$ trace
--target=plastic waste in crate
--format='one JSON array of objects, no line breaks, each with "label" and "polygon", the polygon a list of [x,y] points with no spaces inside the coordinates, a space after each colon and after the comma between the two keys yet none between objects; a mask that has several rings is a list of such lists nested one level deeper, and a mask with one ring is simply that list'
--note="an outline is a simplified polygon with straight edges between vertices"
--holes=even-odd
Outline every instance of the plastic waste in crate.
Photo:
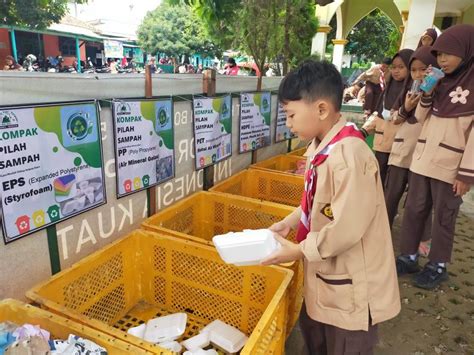
[{"label": "plastic waste in crate", "polygon": [[258,265],[265,258],[270,255],[275,251],[280,248],[280,244],[275,240],[273,232],[267,229],[261,229],[257,230],[245,230],[242,232],[231,232],[213,237],[213,242],[222,259],[227,263],[241,266]]},{"label": "plastic waste in crate", "polygon": [[246,335],[236,328],[231,326],[220,320],[215,320],[203,328],[199,334],[183,342],[182,345],[193,354],[199,354],[202,349],[207,347],[211,344],[227,353],[236,353],[243,348],[248,339]]},{"label": "plastic waste in crate", "polygon": [[187,317],[187,313],[178,313],[152,319],[145,323],[129,329],[128,333],[152,343],[166,343],[174,341],[183,335],[186,329]]}]

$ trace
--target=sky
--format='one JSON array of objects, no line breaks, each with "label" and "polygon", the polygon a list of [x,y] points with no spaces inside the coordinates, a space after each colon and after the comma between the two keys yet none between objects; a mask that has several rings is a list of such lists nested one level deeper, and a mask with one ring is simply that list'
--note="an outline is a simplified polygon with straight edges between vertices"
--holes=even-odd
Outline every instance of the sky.
[{"label": "sky", "polygon": [[107,25],[102,29],[124,33],[135,33],[136,29],[148,11],[153,10],[161,3],[161,0],[89,0],[88,4],[82,5],[77,5],[77,16],[74,5],[70,5],[70,15],[77,17],[81,20],[88,21],[100,19],[107,20]]}]

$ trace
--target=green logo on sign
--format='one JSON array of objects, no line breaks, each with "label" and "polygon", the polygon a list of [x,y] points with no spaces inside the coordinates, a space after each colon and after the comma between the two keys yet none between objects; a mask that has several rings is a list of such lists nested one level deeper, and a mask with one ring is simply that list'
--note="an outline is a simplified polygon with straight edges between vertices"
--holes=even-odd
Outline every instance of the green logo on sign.
[{"label": "green logo on sign", "polygon": [[224,103],[223,102],[222,109],[222,114],[223,116],[227,116],[229,112],[229,110],[226,104]]},{"label": "green logo on sign", "polygon": [[131,113],[131,108],[129,104],[125,102],[121,102],[118,106],[117,113],[119,115],[130,115]]},{"label": "green logo on sign", "polygon": [[262,106],[264,110],[267,110],[269,106],[268,101],[267,99],[263,99]]},{"label": "green logo on sign", "polygon": [[165,126],[168,121],[168,116],[165,109],[164,108],[160,108],[158,114],[158,120],[161,126]]},{"label": "green logo on sign", "polygon": [[82,113],[76,113],[70,117],[67,123],[67,127],[69,136],[74,140],[77,141],[83,140],[88,134],[88,123],[86,119]]},{"label": "green logo on sign", "polygon": [[13,112],[9,111],[0,111],[0,129],[2,129],[13,128],[18,127],[18,120],[16,116]]}]

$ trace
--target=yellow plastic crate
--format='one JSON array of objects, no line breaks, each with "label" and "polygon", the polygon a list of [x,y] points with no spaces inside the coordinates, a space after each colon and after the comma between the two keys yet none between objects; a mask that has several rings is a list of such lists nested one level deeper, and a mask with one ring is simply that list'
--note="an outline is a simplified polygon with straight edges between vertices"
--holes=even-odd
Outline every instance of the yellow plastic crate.
[{"label": "yellow plastic crate", "polygon": [[92,341],[106,349],[109,355],[120,354],[150,354],[149,352],[122,341],[111,336],[74,321],[30,305],[11,299],[6,299],[0,302],[0,323],[10,321],[21,326],[26,323],[37,325],[51,333],[52,339],[67,339],[70,333]]},{"label": "yellow plastic crate", "polygon": [[302,156],[306,153],[307,149],[308,148],[304,147],[292,151],[288,153],[287,154],[287,155],[294,156],[299,156],[304,157]]},{"label": "yellow plastic crate", "polygon": [[240,354],[283,354],[287,319],[288,287],[293,273],[289,270],[277,267],[253,267],[239,268],[223,263],[215,249],[198,243],[145,231],[138,230],[86,258],[29,291],[26,296],[45,308],[56,312],[156,354],[172,354],[171,352],[126,333],[127,329],[143,323],[152,318],[178,312],[186,312],[188,316],[187,329],[181,340],[194,336],[207,324],[217,318],[238,328],[250,337]]},{"label": "yellow plastic crate", "polygon": [[213,187],[209,191],[241,196],[278,203],[295,207],[300,205],[302,194],[304,190],[304,176],[292,176],[275,172],[263,171],[256,169],[250,170],[245,170],[221,182]]},{"label": "yellow plastic crate", "polygon": [[[281,220],[293,211],[294,207],[242,197],[212,192],[198,192],[176,203],[145,220],[142,224],[143,228],[149,230],[213,246],[211,237],[233,231],[241,231],[245,229],[254,229],[267,228],[274,223]],[[292,329],[298,318],[303,298],[303,262],[295,262],[282,265],[292,270],[294,274],[289,293],[289,316],[287,328],[288,332]],[[296,235],[292,230],[287,238],[295,243]]]},{"label": "yellow plastic crate", "polygon": [[265,171],[269,171],[278,172],[286,174],[293,175],[303,176],[303,174],[297,174],[294,172],[298,169],[298,164],[306,164],[306,158],[297,156],[287,155],[279,155],[269,159],[250,165],[250,169],[257,169]]}]

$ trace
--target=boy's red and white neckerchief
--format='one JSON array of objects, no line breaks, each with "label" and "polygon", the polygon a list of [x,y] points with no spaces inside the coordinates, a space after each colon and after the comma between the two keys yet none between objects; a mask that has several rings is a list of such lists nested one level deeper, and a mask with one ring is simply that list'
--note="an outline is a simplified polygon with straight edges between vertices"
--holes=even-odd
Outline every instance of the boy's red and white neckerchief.
[{"label": "boy's red and white neckerchief", "polygon": [[324,162],[328,158],[331,151],[338,142],[347,137],[356,137],[365,140],[362,134],[353,123],[347,123],[319,153],[315,155],[310,164],[309,168],[305,174],[305,183],[304,190],[301,202],[301,206],[302,210],[301,214],[301,218],[298,226],[296,238],[297,242],[299,243],[305,239],[311,228],[311,211],[316,190],[317,184],[317,173],[316,168]]}]

